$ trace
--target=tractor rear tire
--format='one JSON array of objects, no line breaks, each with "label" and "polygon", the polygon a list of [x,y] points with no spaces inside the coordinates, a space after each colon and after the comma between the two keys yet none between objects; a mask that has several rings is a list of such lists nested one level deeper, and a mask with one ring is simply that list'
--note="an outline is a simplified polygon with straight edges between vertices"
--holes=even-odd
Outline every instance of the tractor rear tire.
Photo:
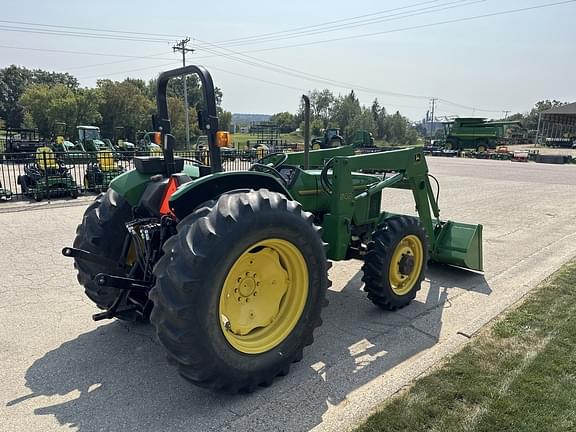
[{"label": "tractor rear tire", "polygon": [[428,243],[426,233],[415,218],[404,216],[398,216],[387,219],[372,235],[372,240],[368,243],[363,268],[364,275],[362,279],[365,284],[364,290],[368,293],[368,298],[376,305],[387,310],[395,310],[405,307],[414,299],[424,277],[428,259]]},{"label": "tractor rear tire", "polygon": [[304,346],[312,344],[314,330],[321,325],[321,311],[329,283],[327,273],[329,266],[318,226],[313,225],[313,216],[303,211],[301,205],[281,194],[262,189],[225,194],[183,219],[177,227],[178,232],[164,244],[164,254],[155,267],[156,284],[149,294],[154,306],[150,319],[156,330],[159,340],[167,351],[169,361],[177,366],[181,375],[196,385],[227,393],[246,393],[254,391],[258,386],[269,386],[276,376],[287,375],[291,363],[301,360]]},{"label": "tractor rear tire", "polygon": [[[129,234],[124,224],[132,219],[132,209],[129,203],[114,190],[109,189],[106,193],[100,194],[85,211],[82,222],[77,228],[73,246],[118,262],[123,259],[122,255],[125,239]],[[86,294],[100,309],[108,309],[120,293],[118,289],[97,285],[93,279],[97,274],[103,272],[120,276],[127,276],[116,270],[109,268],[101,264],[75,258],[75,267],[78,272],[77,279],[84,288]],[[139,320],[135,314],[129,314],[119,317],[130,321]]]}]

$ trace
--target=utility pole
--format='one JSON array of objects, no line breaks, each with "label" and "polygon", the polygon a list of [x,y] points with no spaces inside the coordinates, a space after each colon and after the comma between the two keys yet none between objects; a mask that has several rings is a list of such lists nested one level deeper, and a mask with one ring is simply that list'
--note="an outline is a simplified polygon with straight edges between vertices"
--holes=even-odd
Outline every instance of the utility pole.
[{"label": "utility pole", "polygon": [[437,99],[438,98],[432,98],[431,101],[432,106],[431,107],[431,126],[430,130],[431,140],[434,136],[435,128],[434,118],[435,119],[434,115],[435,111],[435,106]]},{"label": "utility pole", "polygon": [[[184,103],[185,111],[185,118],[186,140],[186,148],[189,149],[190,147],[190,136],[188,106],[187,81],[187,76],[183,76]],[[188,37],[176,43],[173,47],[173,52],[181,52],[182,56],[183,66],[186,67],[186,52],[194,52],[194,49],[188,48],[186,46],[190,41],[190,37]]]},{"label": "utility pole", "polygon": [[503,110],[504,116],[504,120],[507,120],[508,118],[508,116],[511,111],[509,110],[505,110],[504,112]]}]

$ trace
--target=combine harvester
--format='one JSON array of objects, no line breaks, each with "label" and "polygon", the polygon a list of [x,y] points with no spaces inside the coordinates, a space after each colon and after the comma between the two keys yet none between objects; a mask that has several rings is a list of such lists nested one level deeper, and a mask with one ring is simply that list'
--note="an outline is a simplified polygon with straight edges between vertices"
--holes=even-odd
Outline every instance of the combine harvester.
[{"label": "combine harvester", "polygon": [[[357,257],[364,259],[363,279],[369,300],[385,310],[396,310],[409,304],[421,287],[429,260],[482,272],[482,226],[442,220],[422,150],[414,148],[355,156],[352,145],[311,152],[308,126],[304,152],[270,154],[253,164],[248,172],[223,172],[219,148],[228,142],[227,132],[219,131],[213,81],[206,68],[190,66],[162,73],[158,80],[155,129],[161,133],[164,157],[135,157],[135,169],[121,174],[110,183],[110,188],[86,209],[73,246],[64,248],[62,254],[75,260],[79,280],[91,300],[104,311],[93,316],[97,319],[150,320],[170,360],[185,378],[198,385],[225,392],[251,392],[260,385],[269,386],[276,376],[288,374],[291,363],[301,360],[304,347],[313,343],[313,332],[322,322],[320,316],[330,282],[327,274],[332,262]],[[198,112],[199,128],[207,134],[211,166],[195,161],[188,163],[172,154],[175,143],[168,114],[166,91],[169,79],[196,73],[202,83],[205,111]],[[381,192],[386,188],[406,189],[418,211],[418,217],[388,213]]]}]

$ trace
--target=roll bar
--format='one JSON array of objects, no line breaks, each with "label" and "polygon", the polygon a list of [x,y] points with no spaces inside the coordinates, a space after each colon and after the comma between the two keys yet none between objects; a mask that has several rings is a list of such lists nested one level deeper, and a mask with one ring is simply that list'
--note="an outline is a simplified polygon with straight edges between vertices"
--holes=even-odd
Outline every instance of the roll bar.
[{"label": "roll bar", "polygon": [[215,95],[213,81],[211,76],[207,69],[202,66],[190,65],[161,73],[157,82],[157,116],[154,120],[154,128],[158,130],[162,135],[163,149],[166,166],[166,173],[169,175],[175,172],[174,155],[173,151],[174,147],[174,138],[171,134],[171,125],[168,111],[167,96],[167,86],[170,79],[191,74],[196,74],[199,78],[202,84],[205,106],[205,110],[198,113],[200,130],[204,130],[208,138],[210,157],[211,171],[214,173],[222,171],[222,166],[220,154],[220,149],[216,144],[216,133],[218,130],[218,120]]}]

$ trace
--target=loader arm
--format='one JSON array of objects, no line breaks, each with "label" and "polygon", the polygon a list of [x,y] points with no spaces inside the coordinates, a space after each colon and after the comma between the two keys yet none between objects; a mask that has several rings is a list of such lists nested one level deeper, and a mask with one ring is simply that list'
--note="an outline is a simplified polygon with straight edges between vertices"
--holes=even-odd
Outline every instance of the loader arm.
[{"label": "loader arm", "polygon": [[[328,254],[333,260],[345,259],[350,242],[353,224],[360,225],[379,223],[388,216],[383,212],[375,222],[374,216],[360,210],[371,207],[368,201],[375,195],[379,195],[385,187],[411,189],[419,219],[420,225],[424,228],[429,239],[431,257],[441,262],[482,271],[481,225],[472,225],[441,221],[439,208],[428,177],[428,166],[420,148],[408,148],[393,151],[360,155],[334,157],[330,163],[332,171],[332,199],[329,213],[324,216],[324,238],[330,245]],[[377,170],[395,173],[391,177],[387,177],[358,193],[354,190],[352,178],[355,171]]]}]

